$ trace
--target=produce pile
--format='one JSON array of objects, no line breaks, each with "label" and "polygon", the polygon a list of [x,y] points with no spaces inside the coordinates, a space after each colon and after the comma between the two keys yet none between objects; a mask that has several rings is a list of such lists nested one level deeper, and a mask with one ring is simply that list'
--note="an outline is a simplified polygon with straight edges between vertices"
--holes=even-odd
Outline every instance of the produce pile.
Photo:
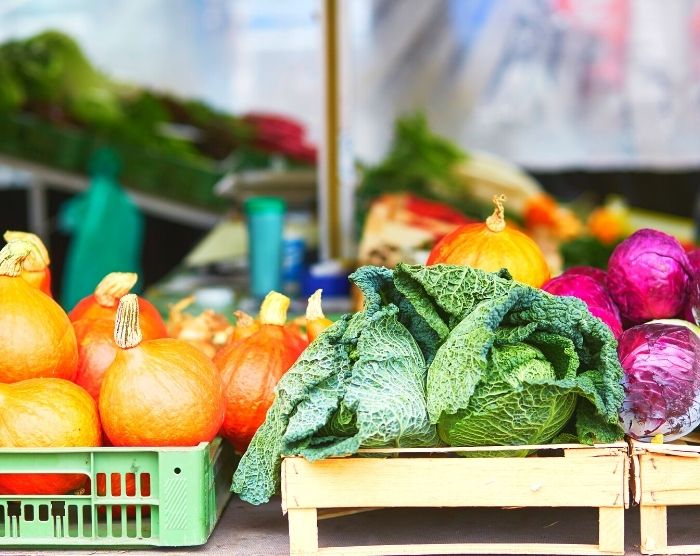
[{"label": "produce pile", "polygon": [[[208,312],[192,318],[181,316],[182,304],[173,310],[180,320],[170,323],[170,331],[186,338],[168,338],[168,328],[153,304],[128,292],[137,282],[136,274],[113,272],[104,277],[93,293],[78,303],[68,314],[51,298],[49,256],[40,238],[24,232],[6,232],[6,244],[0,251],[0,384],[0,448],[92,447],[103,446],[131,447],[194,446],[220,435],[228,439],[238,451],[244,451],[272,402],[274,385],[309,343],[300,325],[285,322],[290,299],[273,291],[264,299],[258,319],[241,313],[235,326],[225,327],[227,341],[220,342],[222,316]],[[105,489],[105,484],[89,485],[85,474],[0,474],[0,494],[62,494]],[[309,306],[308,330],[312,338],[329,324],[320,307],[320,292]]]},{"label": "produce pile", "polygon": [[278,383],[276,399],[234,475],[233,488],[245,500],[257,504],[268,500],[278,488],[281,454],[300,455],[312,460],[355,453],[361,446],[465,446],[534,444],[548,442],[562,432],[575,413],[575,435],[581,442],[612,441],[623,437],[617,414],[623,398],[622,373],[612,332],[577,299],[557,296],[512,280],[506,272],[496,274],[458,265],[410,266],[400,264],[394,271],[371,266],[359,269],[351,278],[366,296],[364,310],[340,319],[317,338]]},{"label": "produce pile", "polygon": [[[249,503],[265,503],[278,489],[282,455],[297,455],[313,460],[356,453],[361,447],[514,446],[560,441],[607,442],[621,439],[625,433],[642,440],[673,440],[700,425],[700,330],[692,322],[700,312],[700,250],[687,253],[677,239],[655,230],[640,230],[615,246],[606,269],[577,266],[552,279],[543,254],[525,233],[505,221],[502,195],[495,197],[496,210],[486,221],[463,224],[437,242],[428,258],[428,266],[399,263],[393,270],[374,266],[363,266],[350,277],[364,297],[363,310],[343,317],[314,340],[278,383],[273,403],[234,475],[232,489]],[[464,456],[527,455],[527,449],[516,448],[509,452],[468,452]]]}]

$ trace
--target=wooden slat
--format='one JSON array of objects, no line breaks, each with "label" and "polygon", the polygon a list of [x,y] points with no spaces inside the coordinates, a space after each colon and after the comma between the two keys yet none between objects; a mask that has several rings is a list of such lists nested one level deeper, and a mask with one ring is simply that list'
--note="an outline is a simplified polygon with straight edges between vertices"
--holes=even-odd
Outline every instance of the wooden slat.
[{"label": "wooden slat", "polygon": [[436,555],[467,554],[538,554],[573,555],[625,554],[623,552],[605,552],[600,550],[597,545],[587,544],[559,544],[537,543],[456,543],[452,544],[422,544],[357,546],[320,548],[317,554],[325,556],[390,556],[394,555],[409,556]]},{"label": "wooden slat", "polygon": [[318,540],[317,511],[314,509],[294,509],[290,508],[288,512],[289,528],[290,552],[290,556],[306,556],[318,554]]},{"label": "wooden slat", "polygon": [[338,517],[342,517],[379,510],[384,508],[359,507],[361,508],[331,508],[318,510],[318,520],[333,519]]},{"label": "wooden slat", "polygon": [[641,484],[640,505],[668,506],[677,505],[695,505],[700,504],[700,460],[693,459],[658,453],[639,455]]},{"label": "wooden slat", "polygon": [[641,538],[640,551],[644,554],[658,554],[667,547],[667,508],[664,506],[652,506],[642,505],[640,508],[640,522]]},{"label": "wooden slat", "polygon": [[437,458],[386,459],[358,458],[333,459],[309,462],[302,458],[284,458],[282,472],[285,508],[386,507],[480,506],[485,507],[517,506],[620,507],[624,506],[625,455],[602,458],[498,458],[485,459]]},{"label": "wooden slat", "polygon": [[700,554],[700,545],[673,545],[662,548],[657,548],[652,551],[646,552],[643,549],[639,551],[643,554],[652,554],[659,555],[663,554],[674,555],[695,555]]},{"label": "wooden slat", "polygon": [[606,552],[624,554],[624,507],[618,507],[612,508],[602,507],[599,510],[599,549]]},{"label": "wooden slat", "polygon": [[626,452],[628,448],[627,444],[623,442],[616,443],[591,445],[577,444],[549,444],[506,446],[451,447],[399,448],[395,447],[389,448],[361,448],[358,453],[363,454],[422,454],[426,453],[445,454],[463,452],[469,452],[529,450],[529,451],[546,450],[578,450],[594,452],[605,456],[611,452],[621,451]]}]

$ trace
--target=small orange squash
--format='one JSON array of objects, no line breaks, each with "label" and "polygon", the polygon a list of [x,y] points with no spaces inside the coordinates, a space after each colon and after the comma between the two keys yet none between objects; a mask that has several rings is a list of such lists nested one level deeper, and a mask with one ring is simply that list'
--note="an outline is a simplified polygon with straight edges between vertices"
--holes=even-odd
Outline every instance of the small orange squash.
[{"label": "small orange squash", "polygon": [[[52,378],[35,378],[11,384],[0,384],[0,448],[90,447],[100,446],[100,425],[95,401],[85,390],[70,381]],[[80,474],[46,474],[0,474],[0,495],[65,494],[78,488],[85,483],[87,476]]]},{"label": "small orange squash", "polygon": [[52,297],[51,286],[51,273],[49,268],[50,260],[49,253],[41,239],[34,234],[20,231],[13,231],[7,230],[3,236],[6,242],[17,240],[22,240],[27,242],[32,247],[29,255],[24,261],[22,267],[22,276],[27,282],[36,287],[48,295]]},{"label": "small orange squash", "polygon": [[114,328],[114,341],[120,349],[104,375],[99,396],[99,409],[104,432],[114,446],[194,446],[203,441],[211,441],[216,435],[223,421],[225,406],[221,376],[210,359],[197,348],[184,341],[170,338],[143,341],[139,321],[139,303],[136,295],[128,294],[120,300]]},{"label": "small orange squash", "polygon": [[[138,280],[137,274],[133,273],[114,272],[105,276],[95,289],[94,293],[81,300],[69,313],[70,320],[74,322],[83,319],[97,319],[106,318],[114,321],[119,301],[122,297],[129,293]],[[165,323],[158,310],[148,301],[139,296],[140,325],[146,339],[164,338],[169,335]]]},{"label": "small orange squash", "polygon": [[309,297],[306,312],[306,329],[309,342],[311,342],[316,338],[327,328],[333,324],[333,321],[325,317],[322,308],[322,304],[321,300],[322,290],[318,289]]},{"label": "small orange squash", "polygon": [[281,376],[290,368],[307,345],[306,340],[297,332],[286,325],[287,310],[290,303],[290,299],[276,292],[271,292],[262,303],[259,318],[259,328],[243,338],[233,340],[216,355],[214,361],[221,372],[224,384],[226,403],[226,416],[220,433],[230,441],[237,452],[244,452],[255,433],[265,419],[266,413],[274,399],[274,389]]},{"label": "small orange squash", "polygon": [[506,225],[504,217],[504,195],[494,196],[495,211],[484,223],[472,223],[463,225],[444,237],[435,245],[428,258],[427,265],[443,263],[447,264],[466,265],[486,271],[494,272],[506,267],[514,279],[539,288],[550,278],[550,271],[542,251],[532,239],[522,232]]},{"label": "small orange squash", "polygon": [[37,377],[50,377],[74,379],[78,360],[78,351],[74,330],[66,314],[54,300],[22,278],[22,263],[29,255],[32,248],[27,242],[16,240],[8,243],[0,252],[0,382],[10,383]]}]

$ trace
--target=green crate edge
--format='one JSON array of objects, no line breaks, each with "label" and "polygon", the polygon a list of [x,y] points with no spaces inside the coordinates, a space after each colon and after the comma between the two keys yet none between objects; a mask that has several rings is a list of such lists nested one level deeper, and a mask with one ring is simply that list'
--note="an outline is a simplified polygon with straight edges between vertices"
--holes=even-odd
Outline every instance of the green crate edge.
[{"label": "green crate edge", "polygon": [[[86,502],[86,498],[92,500],[91,504],[93,516],[90,537],[36,537],[24,536],[20,528],[20,535],[15,537],[0,536],[0,547],[69,547],[73,548],[116,547],[122,548],[195,546],[205,544],[216,526],[231,496],[230,488],[231,478],[239,459],[230,444],[218,437],[210,443],[202,443],[198,446],[190,448],[99,448],[92,449],[78,448],[56,448],[40,450],[18,449],[0,449],[0,470],[2,470],[2,455],[7,454],[47,455],[82,454],[105,453],[110,455],[144,453],[157,453],[159,458],[163,455],[174,458],[201,453],[203,461],[208,462],[208,467],[203,466],[204,475],[208,471],[214,474],[213,489],[212,493],[215,499],[212,505],[213,514],[209,515],[209,522],[203,528],[196,525],[187,529],[182,529],[173,534],[164,531],[159,521],[159,535],[155,537],[130,537],[124,536],[120,538],[97,536],[97,517],[95,511],[96,505],[105,505],[111,497],[101,497],[97,503],[94,492],[90,498],[83,496],[26,496],[0,495],[0,505],[10,501],[19,502],[23,505],[31,501],[49,504],[54,501],[69,503]],[[163,519],[164,510],[164,505],[159,508],[158,520]],[[191,508],[192,500],[185,500],[185,509]],[[96,477],[89,473],[92,484],[95,484]],[[206,508],[198,508],[199,512],[206,514]],[[5,535],[9,527],[6,515]],[[137,501],[132,498],[131,505]],[[205,454],[209,454],[205,461]],[[56,523],[50,519],[49,523]]]}]

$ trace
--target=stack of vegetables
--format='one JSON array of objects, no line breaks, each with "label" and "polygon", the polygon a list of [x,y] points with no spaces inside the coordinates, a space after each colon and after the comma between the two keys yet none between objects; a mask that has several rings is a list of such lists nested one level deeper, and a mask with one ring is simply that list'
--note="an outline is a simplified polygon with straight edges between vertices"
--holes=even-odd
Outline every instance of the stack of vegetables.
[{"label": "stack of vegetables", "polygon": [[[542,254],[528,236],[506,224],[501,196],[497,198],[494,214],[484,223],[468,223],[443,238],[430,255],[431,266],[398,264],[394,270],[367,265],[350,276],[365,297],[363,310],[341,318],[316,338],[277,384],[274,401],[235,473],[232,487],[243,499],[258,505],[277,492],[281,455],[300,455],[312,460],[355,453],[362,447],[477,446],[499,445],[516,446],[545,443],[557,438],[589,443],[619,440],[624,435],[617,416],[623,401],[622,375],[615,338],[607,324],[592,315],[580,299],[551,295],[540,288],[550,275]],[[515,448],[511,453],[526,455],[526,450]]]},{"label": "stack of vegetables", "polygon": [[[168,337],[167,327],[156,309],[147,301],[129,292],[138,279],[133,273],[111,273],[67,315],[51,297],[48,253],[38,237],[22,232],[6,232],[7,243],[0,251],[0,392],[0,448],[90,447],[105,446],[130,447],[193,446],[222,434],[243,452],[272,402],[274,386],[308,344],[299,327],[285,322],[289,299],[273,291],[263,302],[259,320],[242,314],[228,342],[213,358],[207,355],[199,344]],[[0,494],[62,494],[89,488],[84,475],[1,474]]]}]

